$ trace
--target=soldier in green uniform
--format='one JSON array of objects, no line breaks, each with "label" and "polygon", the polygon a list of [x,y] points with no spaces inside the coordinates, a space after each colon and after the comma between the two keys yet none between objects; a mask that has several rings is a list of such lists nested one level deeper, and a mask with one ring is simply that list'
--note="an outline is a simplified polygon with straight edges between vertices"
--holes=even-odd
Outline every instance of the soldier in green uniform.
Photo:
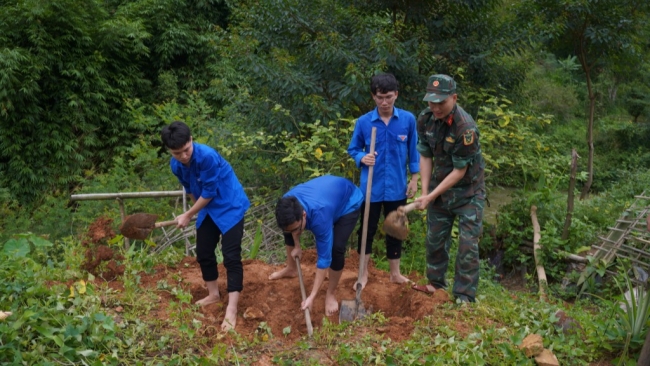
[{"label": "soldier in green uniform", "polygon": [[428,229],[426,240],[427,277],[430,284],[412,286],[416,290],[432,293],[437,289],[447,288],[445,277],[448,266],[452,227],[457,216],[459,220],[459,245],[455,265],[455,274],[452,294],[462,302],[474,302],[479,278],[479,261],[478,242],[482,229],[482,221],[485,198],[484,175],[485,163],[481,153],[478,128],[472,117],[457,104],[456,83],[449,75],[432,75],[428,80],[424,101],[428,102],[428,107],[420,113],[417,120],[418,142],[417,148],[421,156],[420,163],[420,172],[422,187],[422,195],[416,199],[421,209],[427,208],[427,217]]}]

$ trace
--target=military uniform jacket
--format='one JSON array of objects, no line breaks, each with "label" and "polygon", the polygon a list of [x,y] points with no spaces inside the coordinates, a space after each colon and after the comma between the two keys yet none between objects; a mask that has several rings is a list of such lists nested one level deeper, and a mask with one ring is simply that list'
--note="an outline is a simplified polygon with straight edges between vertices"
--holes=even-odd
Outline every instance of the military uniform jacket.
[{"label": "military uniform jacket", "polygon": [[476,194],[484,195],[484,171],[485,163],[481,153],[479,138],[479,133],[476,123],[471,116],[457,104],[447,118],[435,120],[432,113],[428,107],[419,114],[417,121],[418,142],[417,149],[422,156],[433,158],[433,170],[429,188],[429,192],[434,190],[454,168],[461,169],[468,165],[466,173],[462,179],[436,199],[433,205],[451,208],[465,204]]}]

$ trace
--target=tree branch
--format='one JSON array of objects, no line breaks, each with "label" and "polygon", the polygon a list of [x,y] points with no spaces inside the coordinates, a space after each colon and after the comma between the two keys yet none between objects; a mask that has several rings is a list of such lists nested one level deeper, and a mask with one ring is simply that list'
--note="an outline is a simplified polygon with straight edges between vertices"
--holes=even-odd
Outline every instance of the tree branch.
[{"label": "tree branch", "polygon": [[538,222],[536,212],[537,208],[534,204],[531,208],[531,218],[533,226],[534,236],[533,243],[534,241],[534,258],[536,266],[539,284],[539,292],[541,301],[546,301],[547,299],[545,289],[547,285],[547,279],[543,265],[542,265],[538,256],[538,250],[541,250],[541,246],[539,245],[539,241],[541,237],[540,232],[540,226]]}]

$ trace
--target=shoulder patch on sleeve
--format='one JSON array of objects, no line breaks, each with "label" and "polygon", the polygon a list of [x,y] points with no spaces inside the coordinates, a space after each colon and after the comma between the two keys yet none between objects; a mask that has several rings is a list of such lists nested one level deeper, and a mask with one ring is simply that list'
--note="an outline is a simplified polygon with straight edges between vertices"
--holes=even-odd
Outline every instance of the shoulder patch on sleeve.
[{"label": "shoulder patch on sleeve", "polygon": [[464,134],[463,135],[463,144],[466,146],[473,144],[474,140],[474,130],[473,130],[469,129],[471,130],[466,130]]}]

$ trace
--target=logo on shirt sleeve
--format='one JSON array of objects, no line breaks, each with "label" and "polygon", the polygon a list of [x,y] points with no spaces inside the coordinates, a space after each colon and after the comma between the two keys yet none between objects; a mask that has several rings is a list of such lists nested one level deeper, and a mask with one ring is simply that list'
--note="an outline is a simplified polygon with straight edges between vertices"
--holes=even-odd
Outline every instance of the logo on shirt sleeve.
[{"label": "logo on shirt sleeve", "polygon": [[463,138],[463,144],[466,146],[471,145],[474,141],[474,131],[472,130],[468,130],[464,133]]}]

